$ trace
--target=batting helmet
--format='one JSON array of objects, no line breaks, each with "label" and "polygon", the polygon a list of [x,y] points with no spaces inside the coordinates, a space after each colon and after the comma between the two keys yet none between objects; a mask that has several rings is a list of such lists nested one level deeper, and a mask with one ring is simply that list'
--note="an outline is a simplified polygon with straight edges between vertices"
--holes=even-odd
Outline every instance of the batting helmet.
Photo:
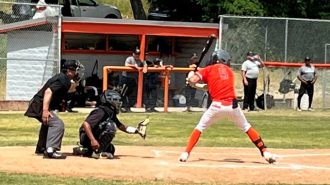
[{"label": "batting helmet", "polygon": [[115,110],[117,114],[119,111],[121,107],[122,103],[121,99],[121,95],[117,91],[113,90],[107,90],[103,92],[100,98],[100,102],[102,106],[103,105]]},{"label": "batting helmet", "polygon": [[221,62],[229,66],[230,66],[230,62],[231,58],[229,54],[229,53],[224,50],[220,50],[222,49],[215,51],[214,51],[212,55],[212,58],[213,64]]}]

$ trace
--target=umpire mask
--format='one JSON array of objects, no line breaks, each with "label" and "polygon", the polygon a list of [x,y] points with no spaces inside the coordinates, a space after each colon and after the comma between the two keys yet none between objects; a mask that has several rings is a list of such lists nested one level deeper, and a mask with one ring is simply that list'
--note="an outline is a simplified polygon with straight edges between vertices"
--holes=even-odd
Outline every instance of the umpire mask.
[{"label": "umpire mask", "polygon": [[68,69],[73,70],[75,71],[75,75],[73,79],[76,82],[78,82],[83,78],[85,70],[84,66],[77,60],[65,60],[62,66],[62,70],[65,74]]}]

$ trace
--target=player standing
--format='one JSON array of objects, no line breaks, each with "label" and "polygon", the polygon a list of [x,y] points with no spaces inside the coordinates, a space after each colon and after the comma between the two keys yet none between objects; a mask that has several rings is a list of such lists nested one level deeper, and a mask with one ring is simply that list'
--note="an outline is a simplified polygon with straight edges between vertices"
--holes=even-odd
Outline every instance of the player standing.
[{"label": "player standing", "polygon": [[[266,147],[258,132],[250,125],[238,104],[236,97],[234,86],[234,72],[229,68],[230,57],[228,53],[222,50],[218,50],[212,54],[212,64],[198,71],[191,76],[188,76],[187,81],[190,86],[201,89],[208,90],[213,101],[207,111],[202,116],[198,124],[192,132],[185,151],[181,155],[179,160],[182,162],[186,162],[193,148],[197,143],[202,132],[210,126],[216,121],[221,120],[224,118],[228,118],[234,122],[237,127],[241,128],[245,132],[260,151],[265,160],[270,163],[274,163],[276,159],[274,155],[267,151]],[[206,84],[197,83],[201,81],[205,82]]]}]

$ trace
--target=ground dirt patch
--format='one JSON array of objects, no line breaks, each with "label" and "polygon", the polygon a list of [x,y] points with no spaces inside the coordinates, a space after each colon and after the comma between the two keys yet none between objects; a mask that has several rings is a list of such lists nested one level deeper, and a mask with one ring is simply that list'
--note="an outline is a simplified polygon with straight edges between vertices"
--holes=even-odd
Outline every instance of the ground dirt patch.
[{"label": "ground dirt patch", "polygon": [[172,182],[219,183],[223,184],[240,183],[264,183],[311,184],[330,184],[330,149],[312,150],[278,149],[269,150],[279,155],[278,163],[272,165],[268,164],[264,159],[259,156],[259,151],[255,148],[234,148],[196,147],[192,153],[187,163],[179,163],[178,158],[183,148],[181,147],[171,147],[117,146],[115,159],[111,160],[103,159],[95,160],[95,159],[73,156],[71,154],[72,146],[65,146],[62,151],[69,155],[66,160],[58,160],[44,159],[40,156],[34,155],[34,147],[0,147],[0,171],[7,172],[54,175],[59,176],[82,177],[89,177],[106,179],[127,180],[140,180],[144,181],[155,180],[159,180]]}]

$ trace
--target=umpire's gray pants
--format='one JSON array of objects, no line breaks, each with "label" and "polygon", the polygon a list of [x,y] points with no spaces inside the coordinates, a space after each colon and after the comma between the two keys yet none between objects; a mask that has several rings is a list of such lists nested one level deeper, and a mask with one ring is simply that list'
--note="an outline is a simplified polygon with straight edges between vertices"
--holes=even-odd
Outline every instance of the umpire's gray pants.
[{"label": "umpire's gray pants", "polygon": [[50,147],[54,148],[56,150],[60,150],[61,148],[62,140],[64,133],[64,124],[62,120],[53,112],[51,112],[52,117],[49,118],[48,123],[47,125],[41,124],[41,129],[40,127],[39,135],[38,146],[41,147],[45,147],[45,149],[49,148]]}]

